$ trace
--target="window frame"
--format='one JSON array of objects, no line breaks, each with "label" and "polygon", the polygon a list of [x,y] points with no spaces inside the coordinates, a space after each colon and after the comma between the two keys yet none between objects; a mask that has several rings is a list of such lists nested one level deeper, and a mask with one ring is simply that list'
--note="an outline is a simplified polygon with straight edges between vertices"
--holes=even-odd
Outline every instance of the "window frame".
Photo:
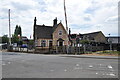
[{"label": "window frame", "polygon": [[46,40],[41,40],[41,47],[46,47]]},{"label": "window frame", "polygon": [[58,34],[60,37],[63,33],[63,31],[61,30],[59,30]]}]

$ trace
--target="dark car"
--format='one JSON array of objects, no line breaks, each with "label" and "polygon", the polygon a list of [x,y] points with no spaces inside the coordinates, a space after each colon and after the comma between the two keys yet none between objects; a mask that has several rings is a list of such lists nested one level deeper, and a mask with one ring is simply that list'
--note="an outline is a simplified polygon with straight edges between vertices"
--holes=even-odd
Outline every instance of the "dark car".
[{"label": "dark car", "polygon": [[7,43],[4,43],[0,45],[1,49],[7,49],[8,45]]},{"label": "dark car", "polygon": [[27,48],[28,47],[27,44],[23,44],[22,43],[21,48]]}]

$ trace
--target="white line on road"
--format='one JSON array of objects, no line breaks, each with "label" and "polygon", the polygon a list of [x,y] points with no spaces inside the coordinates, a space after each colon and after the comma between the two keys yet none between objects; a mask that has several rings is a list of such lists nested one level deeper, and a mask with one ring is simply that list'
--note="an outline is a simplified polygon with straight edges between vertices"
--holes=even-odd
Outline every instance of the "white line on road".
[{"label": "white line on road", "polygon": [[66,72],[68,70],[65,69],[64,71]]},{"label": "white line on road", "polygon": [[79,66],[79,64],[76,64],[76,66]]},{"label": "white line on road", "polygon": [[97,72],[96,74],[98,74]]},{"label": "white line on road", "polygon": [[115,74],[113,73],[109,73],[111,74],[107,74],[105,75],[115,76]]},{"label": "white line on road", "polygon": [[107,66],[109,67],[107,68],[112,69],[112,66],[110,65]]},{"label": "white line on road", "polygon": [[90,65],[89,64],[89,68],[92,68],[94,66]]}]

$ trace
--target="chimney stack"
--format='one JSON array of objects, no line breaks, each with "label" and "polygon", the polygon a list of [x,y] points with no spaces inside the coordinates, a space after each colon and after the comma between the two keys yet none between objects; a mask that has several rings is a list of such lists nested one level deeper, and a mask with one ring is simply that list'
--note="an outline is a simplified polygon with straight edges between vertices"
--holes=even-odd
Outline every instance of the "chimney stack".
[{"label": "chimney stack", "polygon": [[35,16],[34,23],[34,27],[36,24],[36,22],[37,20]]},{"label": "chimney stack", "polygon": [[69,27],[69,36],[71,33],[71,31]]},{"label": "chimney stack", "polygon": [[57,16],[53,21],[53,26],[57,25]]}]

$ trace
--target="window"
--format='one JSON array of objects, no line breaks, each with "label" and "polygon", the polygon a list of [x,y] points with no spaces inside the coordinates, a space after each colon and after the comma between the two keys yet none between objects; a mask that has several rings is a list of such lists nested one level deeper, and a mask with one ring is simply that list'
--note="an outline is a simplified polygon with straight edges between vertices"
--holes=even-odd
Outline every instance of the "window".
[{"label": "window", "polygon": [[41,40],[41,47],[46,47],[46,41],[45,40]]},{"label": "window", "polygon": [[60,30],[59,33],[59,35],[62,35],[62,30]]}]

